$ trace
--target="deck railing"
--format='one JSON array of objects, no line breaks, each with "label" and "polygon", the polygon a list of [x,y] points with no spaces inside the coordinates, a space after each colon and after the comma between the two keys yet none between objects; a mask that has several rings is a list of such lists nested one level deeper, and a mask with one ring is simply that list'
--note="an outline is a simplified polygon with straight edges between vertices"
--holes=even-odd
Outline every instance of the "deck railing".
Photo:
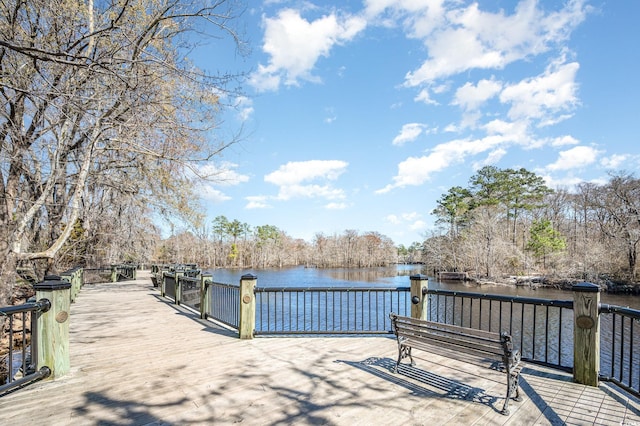
[{"label": "deck railing", "polygon": [[609,380],[640,396],[640,311],[615,305],[601,304],[600,309],[601,345],[600,343],[601,362],[600,377],[605,380]]},{"label": "deck railing", "polygon": [[204,280],[206,292],[206,305],[204,312],[204,317],[209,317],[235,329],[239,329],[240,319],[240,287],[236,285],[221,283],[208,279]]},{"label": "deck railing", "polygon": [[[574,372],[574,379],[581,383],[592,384],[599,379],[609,380],[640,396],[640,311],[614,306],[600,304],[597,286],[586,283],[574,286],[574,300],[554,300],[429,289],[425,276],[411,276],[411,287],[365,287],[339,288],[257,287],[257,277],[249,274],[241,278],[239,285],[217,283],[209,276],[202,276],[198,293],[195,280],[190,281],[191,290],[200,296],[199,311],[202,318],[211,318],[238,330],[239,336],[245,338],[262,335],[343,335],[390,334],[392,330],[388,316],[389,312],[472,328],[510,333],[524,360]],[[164,287],[179,289],[181,280],[164,271]]]},{"label": "deck railing", "polygon": [[262,287],[255,289],[256,297],[256,335],[297,334],[386,334],[391,333],[391,324],[388,313],[394,311],[407,316],[410,308],[408,287],[337,288],[333,287],[323,288],[297,288],[293,287],[281,288]]},{"label": "deck railing", "polygon": [[497,332],[507,332],[512,336],[515,347],[519,349],[524,359],[567,370],[573,367],[573,300],[562,301],[554,300],[452,291],[435,289],[428,289],[428,310],[426,318],[432,321]]},{"label": "deck railing", "polygon": [[0,396],[20,388],[28,384],[47,377],[52,373],[48,366],[37,366],[38,354],[38,324],[37,313],[46,312],[52,307],[50,301],[46,299],[41,299],[37,301],[33,300],[21,305],[4,307],[0,308]]}]

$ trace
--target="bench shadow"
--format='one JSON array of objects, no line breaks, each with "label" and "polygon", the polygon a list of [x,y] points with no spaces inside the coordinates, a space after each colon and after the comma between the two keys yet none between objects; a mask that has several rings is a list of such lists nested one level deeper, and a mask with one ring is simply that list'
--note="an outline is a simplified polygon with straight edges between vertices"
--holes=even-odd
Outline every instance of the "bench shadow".
[{"label": "bench shadow", "polygon": [[492,395],[488,395],[484,389],[470,386],[455,380],[429,372],[408,364],[400,364],[396,373],[393,372],[397,362],[391,358],[371,357],[361,361],[350,361],[340,360],[336,361],[361,370],[394,384],[409,390],[413,395],[436,398],[443,398],[467,401],[487,406],[496,412],[500,413],[501,409],[496,408],[496,402],[504,399]]}]

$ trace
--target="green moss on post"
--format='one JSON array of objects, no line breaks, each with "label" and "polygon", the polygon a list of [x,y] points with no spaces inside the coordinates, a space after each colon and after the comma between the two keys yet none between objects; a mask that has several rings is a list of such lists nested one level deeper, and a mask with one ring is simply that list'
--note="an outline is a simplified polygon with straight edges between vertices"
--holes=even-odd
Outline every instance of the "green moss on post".
[{"label": "green moss on post", "polygon": [[34,285],[37,300],[45,298],[51,302],[51,308],[46,312],[38,314],[38,324],[37,337],[38,341],[37,354],[37,369],[47,365],[51,371],[50,379],[58,378],[68,373],[70,369],[69,336],[70,296],[71,283],[63,280],[58,276],[47,276],[44,281]]}]

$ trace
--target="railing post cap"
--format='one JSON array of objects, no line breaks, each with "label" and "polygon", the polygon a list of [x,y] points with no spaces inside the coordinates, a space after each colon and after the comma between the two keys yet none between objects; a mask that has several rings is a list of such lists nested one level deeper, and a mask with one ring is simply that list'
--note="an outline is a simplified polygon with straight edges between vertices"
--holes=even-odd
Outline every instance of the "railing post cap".
[{"label": "railing post cap", "polygon": [[241,276],[241,280],[257,280],[257,275],[250,273],[249,273]]},{"label": "railing post cap", "polygon": [[416,274],[410,276],[410,280],[428,280],[428,276],[423,274]]},{"label": "railing post cap", "polygon": [[54,275],[48,275],[44,277],[44,281],[35,284],[34,287],[35,290],[62,290],[71,288],[71,283],[65,280],[62,280],[60,276]]},{"label": "railing post cap", "polygon": [[596,284],[587,282],[581,282],[583,283],[579,283],[572,286],[572,291],[581,292],[598,292],[600,291],[600,287]]}]

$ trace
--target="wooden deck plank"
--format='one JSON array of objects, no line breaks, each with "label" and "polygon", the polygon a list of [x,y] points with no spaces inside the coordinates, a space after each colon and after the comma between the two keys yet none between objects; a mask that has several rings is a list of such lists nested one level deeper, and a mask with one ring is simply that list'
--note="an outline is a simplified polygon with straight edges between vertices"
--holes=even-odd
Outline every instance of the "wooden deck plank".
[{"label": "wooden deck plank", "polygon": [[522,373],[523,402],[511,404],[511,417],[500,415],[504,392],[504,373],[422,352],[416,352],[416,368],[401,366],[399,375],[391,372],[397,353],[395,340],[388,337],[287,337],[240,340],[231,332],[208,321],[202,321],[186,309],[168,304],[152,286],[147,274],[141,273],[136,281],[113,284],[86,285],[71,308],[71,373],[53,382],[42,382],[0,398],[0,424],[96,425],[101,424],[143,425],[148,424],[297,424],[366,425],[424,424],[433,425],[554,424],[640,424],[640,403],[607,383],[594,389],[574,384],[566,373],[528,365]]}]

